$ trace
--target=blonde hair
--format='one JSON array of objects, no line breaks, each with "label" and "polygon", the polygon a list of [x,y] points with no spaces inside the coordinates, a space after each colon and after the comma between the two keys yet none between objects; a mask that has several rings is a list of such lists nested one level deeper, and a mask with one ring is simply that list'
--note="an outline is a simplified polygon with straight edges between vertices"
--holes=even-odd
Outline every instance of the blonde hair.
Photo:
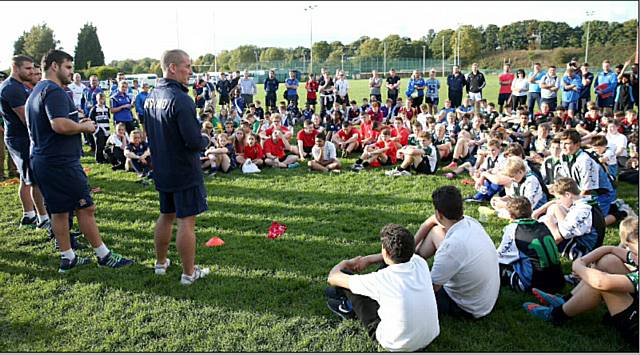
[{"label": "blonde hair", "polygon": [[142,136],[142,131],[135,129],[130,132],[129,137],[129,138],[132,142],[134,138],[134,136],[139,135],[141,138]]},{"label": "blonde hair", "polygon": [[576,182],[576,181],[571,178],[565,177],[561,177],[556,180],[551,189],[551,193],[561,195],[568,192],[574,195],[579,195],[580,191]]},{"label": "blonde hair", "polygon": [[521,158],[516,156],[513,156],[508,158],[502,172],[505,175],[512,178],[519,172],[526,172],[526,167],[524,162]]},{"label": "blonde hair", "polygon": [[619,229],[620,238],[621,242],[625,244],[630,243],[637,243],[639,235],[638,218],[633,216],[629,216],[620,222]]}]

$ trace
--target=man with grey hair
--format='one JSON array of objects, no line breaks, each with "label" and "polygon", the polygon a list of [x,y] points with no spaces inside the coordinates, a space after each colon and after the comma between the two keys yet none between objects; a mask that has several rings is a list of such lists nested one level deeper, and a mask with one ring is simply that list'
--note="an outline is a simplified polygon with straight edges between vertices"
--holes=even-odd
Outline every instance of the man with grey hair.
[{"label": "man with grey hair", "polygon": [[187,286],[209,274],[210,270],[195,265],[196,238],[194,229],[197,215],[207,210],[206,191],[200,165],[199,153],[210,141],[201,135],[193,99],[188,94],[188,81],[192,73],[190,59],[187,53],[179,49],[164,51],[161,60],[163,75],[155,89],[149,94],[144,106],[144,126],[148,137],[153,168],[153,177],[160,201],[160,216],[157,220],[154,233],[156,258],[155,271],[156,275],[164,275],[170,265],[170,261],[167,257],[169,244],[172,238],[172,227],[177,217],[178,225],[176,244],[182,263],[183,270],[180,283]]},{"label": "man with grey hair", "polygon": [[249,104],[253,103],[253,97],[257,92],[257,87],[253,79],[249,77],[249,72],[245,69],[242,77],[239,81],[240,93],[243,100],[247,108]]}]

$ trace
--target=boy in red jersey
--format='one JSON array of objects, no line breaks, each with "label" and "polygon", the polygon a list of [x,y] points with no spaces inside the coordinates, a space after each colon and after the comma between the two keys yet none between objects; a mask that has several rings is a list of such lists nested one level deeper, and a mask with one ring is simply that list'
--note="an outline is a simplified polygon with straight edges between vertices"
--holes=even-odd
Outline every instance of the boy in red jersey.
[{"label": "boy in red jersey", "polygon": [[352,170],[358,172],[368,166],[372,165],[372,163],[376,162],[380,165],[389,165],[396,164],[397,160],[397,148],[394,141],[391,138],[391,133],[389,129],[384,129],[381,133],[381,139],[376,142],[365,147],[362,155],[361,156],[352,167]]}]

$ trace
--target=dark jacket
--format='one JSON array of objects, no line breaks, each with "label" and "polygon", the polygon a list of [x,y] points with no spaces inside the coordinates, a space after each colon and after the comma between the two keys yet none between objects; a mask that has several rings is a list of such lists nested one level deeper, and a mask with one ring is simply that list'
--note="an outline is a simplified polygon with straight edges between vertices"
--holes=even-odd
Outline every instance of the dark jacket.
[{"label": "dark jacket", "polygon": [[202,136],[196,114],[194,101],[188,94],[188,88],[174,80],[166,79],[161,79],[155,89],[149,94],[144,106],[144,124],[150,147],[152,164],[154,168],[154,178],[157,191],[172,192],[185,190],[204,183],[199,156],[200,151],[206,147],[209,141],[206,137]]},{"label": "dark jacket", "polygon": [[478,71],[477,74],[470,72],[467,77],[466,84],[466,89],[467,93],[471,92],[472,93],[477,93],[481,92],[486,85],[485,77],[482,73]]},{"label": "dark jacket", "polygon": [[453,74],[449,74],[447,78],[447,82],[449,94],[459,94],[461,95],[466,85],[466,80],[464,75],[460,72],[458,76],[454,76]]}]

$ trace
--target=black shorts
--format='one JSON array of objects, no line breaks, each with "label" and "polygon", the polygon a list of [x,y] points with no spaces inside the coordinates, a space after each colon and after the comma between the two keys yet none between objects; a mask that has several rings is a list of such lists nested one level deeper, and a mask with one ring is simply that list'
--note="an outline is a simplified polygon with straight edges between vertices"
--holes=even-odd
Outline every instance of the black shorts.
[{"label": "black shorts", "polygon": [[94,204],[90,194],[87,177],[82,167],[79,162],[73,165],[61,166],[58,164],[52,164],[42,158],[34,157],[31,161],[31,166],[36,184],[39,182],[38,186],[43,196],[49,212],[53,214],[64,213],[89,207]]},{"label": "black shorts", "polygon": [[510,93],[501,93],[503,94],[499,94],[498,99],[498,105],[505,105],[509,99],[511,95]]},{"label": "black shorts", "polygon": [[175,213],[177,218],[182,218],[197,215],[207,210],[208,210],[206,189],[203,182],[202,182],[195,186],[182,191],[168,192],[159,191],[160,209],[161,213],[166,214]]},{"label": "black shorts", "polygon": [[425,97],[425,103],[428,104],[432,105],[437,106],[439,102],[439,98],[435,98]]},{"label": "black shorts", "polygon": [[[33,175],[30,165],[30,143],[28,139],[25,140],[21,139],[15,140],[12,139],[4,141],[10,156],[19,172],[20,178],[26,185],[32,185],[33,181],[32,175]],[[0,154],[4,154],[4,152],[0,152]]]},{"label": "black shorts", "polygon": [[604,315],[603,323],[611,325],[617,329],[625,340],[636,346],[635,350],[637,350],[639,334],[638,321],[639,321],[638,314],[638,309],[639,305],[638,300],[638,293],[632,295],[633,299],[633,303],[623,311],[617,314],[612,316],[608,313]]},{"label": "black shorts", "polygon": [[418,166],[411,166],[416,173],[420,174],[424,174],[431,175],[435,173],[435,169],[433,172],[431,169],[428,159],[423,158],[423,159]]},{"label": "black shorts", "polygon": [[311,99],[307,98],[306,103],[308,105],[309,105],[313,106],[317,104],[317,99]]},{"label": "black shorts", "polygon": [[308,146],[303,146],[303,151],[306,153],[311,154],[313,147],[314,146],[306,147]]},{"label": "black shorts", "polygon": [[287,158],[287,155],[286,154],[283,156],[278,158],[279,163],[280,162],[284,162]]},{"label": "black shorts", "polygon": [[343,103],[349,104],[349,96],[348,94],[344,96],[344,98],[336,94],[335,98],[335,102],[339,103],[340,104],[345,104]]},{"label": "black shorts", "polygon": [[437,304],[438,314],[447,314],[455,316],[459,316],[470,319],[474,319],[473,315],[459,307],[459,306],[447,293],[442,286],[435,294]]},{"label": "black shorts", "polygon": [[227,96],[220,96],[219,100],[219,104],[221,105],[225,105],[229,104],[229,97]]}]

